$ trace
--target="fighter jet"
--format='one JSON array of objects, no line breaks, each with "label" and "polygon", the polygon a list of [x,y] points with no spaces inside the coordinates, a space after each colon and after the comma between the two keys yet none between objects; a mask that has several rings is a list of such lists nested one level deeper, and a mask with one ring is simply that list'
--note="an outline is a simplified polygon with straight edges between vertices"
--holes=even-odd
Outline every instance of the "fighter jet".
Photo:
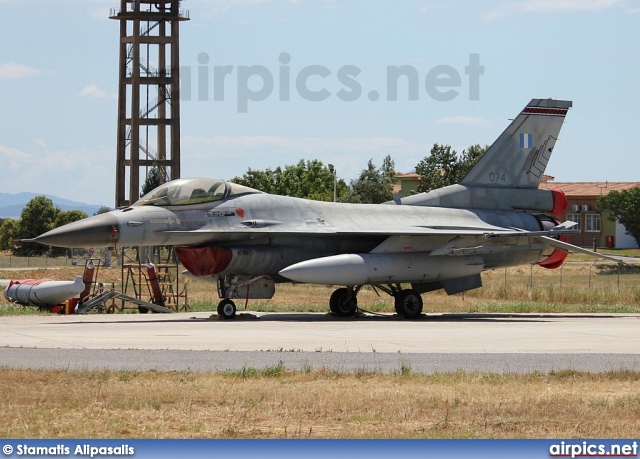
[{"label": "fighter jet", "polygon": [[218,314],[229,319],[237,313],[233,299],[264,299],[273,297],[276,283],[286,282],[323,284],[339,286],[329,298],[329,309],[338,316],[354,316],[357,311],[357,294],[364,285],[372,285],[392,296],[397,313],[409,319],[420,316],[423,309],[422,293],[443,289],[450,295],[481,287],[481,272],[488,270],[533,263],[551,269],[561,267],[569,251],[586,251],[563,241],[563,234],[572,231],[570,221],[562,225],[555,217],[563,215],[568,201],[560,190],[537,189],[555,146],[563,121],[573,102],[553,99],[532,99],[458,184],[378,205],[323,202],[269,194],[223,180],[199,178],[179,179],[165,183],[130,206],[62,226],[37,237],[34,241],[48,245],[67,247],[89,247],[119,245],[124,247],[174,245],[180,262],[191,275],[216,282],[219,296]]}]

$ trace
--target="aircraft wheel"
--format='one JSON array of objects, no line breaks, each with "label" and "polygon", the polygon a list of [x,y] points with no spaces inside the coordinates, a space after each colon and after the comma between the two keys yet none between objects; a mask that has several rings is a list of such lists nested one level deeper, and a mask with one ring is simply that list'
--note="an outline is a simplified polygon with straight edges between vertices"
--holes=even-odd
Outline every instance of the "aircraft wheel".
[{"label": "aircraft wheel", "polygon": [[354,316],[357,310],[357,297],[346,288],[340,288],[335,290],[331,296],[329,301],[330,309],[332,313],[341,317],[349,317]]},{"label": "aircraft wheel", "polygon": [[140,314],[145,314],[150,312],[151,311],[147,308],[140,306],[138,306],[138,310]]},{"label": "aircraft wheel", "polygon": [[219,304],[217,310],[218,315],[226,319],[230,319],[234,317],[236,313],[236,306],[233,301],[228,299],[223,299]]},{"label": "aircraft wheel", "polygon": [[421,315],[423,307],[423,302],[420,294],[412,289],[405,289],[398,293],[395,298],[395,308],[397,313],[408,319],[418,318]]}]

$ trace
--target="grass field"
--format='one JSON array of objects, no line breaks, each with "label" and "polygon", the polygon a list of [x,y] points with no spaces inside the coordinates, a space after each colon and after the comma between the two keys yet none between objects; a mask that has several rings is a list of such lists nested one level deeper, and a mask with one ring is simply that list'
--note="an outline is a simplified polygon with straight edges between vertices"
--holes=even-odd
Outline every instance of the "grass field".
[{"label": "grass field", "polygon": [[399,368],[397,375],[361,374],[341,374],[323,371],[289,372],[280,365],[258,371],[250,369],[234,373],[200,374],[145,372],[95,372],[0,370],[0,437],[7,438],[546,438],[635,438],[640,430],[640,374],[631,371],[596,375],[568,372],[526,375],[497,375],[477,373],[460,373],[426,376],[412,374],[410,368]]}]

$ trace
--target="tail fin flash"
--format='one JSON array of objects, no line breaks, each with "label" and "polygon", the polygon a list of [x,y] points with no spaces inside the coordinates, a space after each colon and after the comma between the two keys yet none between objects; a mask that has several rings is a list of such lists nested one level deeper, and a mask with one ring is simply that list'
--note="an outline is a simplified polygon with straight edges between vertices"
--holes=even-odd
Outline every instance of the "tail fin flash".
[{"label": "tail fin flash", "polygon": [[522,111],[492,145],[462,180],[461,185],[477,187],[537,189],[551,155],[567,112],[572,105],[571,101],[547,99],[533,99]]}]

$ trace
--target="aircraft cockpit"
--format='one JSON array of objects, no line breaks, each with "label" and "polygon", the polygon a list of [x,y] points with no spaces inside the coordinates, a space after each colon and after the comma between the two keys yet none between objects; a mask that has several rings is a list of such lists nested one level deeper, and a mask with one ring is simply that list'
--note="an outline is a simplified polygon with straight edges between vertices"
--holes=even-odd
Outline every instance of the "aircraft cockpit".
[{"label": "aircraft cockpit", "polygon": [[184,179],[179,179],[168,182],[156,188],[132,205],[137,206],[178,206],[189,205],[213,202],[235,196],[253,193],[259,193],[259,191],[244,186],[218,179],[194,178],[188,178]]}]

